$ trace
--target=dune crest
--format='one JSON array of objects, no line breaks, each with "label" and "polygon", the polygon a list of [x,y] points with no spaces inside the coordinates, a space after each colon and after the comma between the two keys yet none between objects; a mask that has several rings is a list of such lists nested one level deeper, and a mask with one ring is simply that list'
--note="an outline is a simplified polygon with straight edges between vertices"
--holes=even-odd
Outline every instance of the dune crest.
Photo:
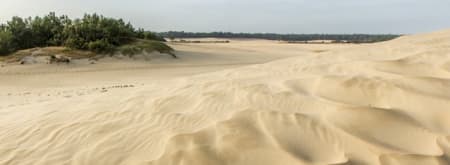
[{"label": "dune crest", "polygon": [[[57,89],[51,89],[61,94],[44,100],[43,96],[52,94],[43,87],[39,94],[13,93],[1,95],[0,98],[16,98],[14,106],[11,101],[0,101],[0,164],[70,164],[79,165],[90,164],[207,165],[290,164],[294,165],[323,164],[420,165],[445,165],[450,163],[450,30],[402,37],[392,41],[374,44],[336,46],[283,44],[266,41],[239,41],[235,43],[211,45],[205,44],[192,45],[188,44],[174,45],[183,61],[183,54],[202,50],[206,53],[215,53],[208,47],[214,47],[223,54],[229,53],[251,58],[282,54],[284,59],[276,58],[251,62],[246,66],[201,74],[209,68],[199,68],[200,72],[187,76],[149,80],[137,74],[122,81],[133,85],[100,88],[62,85]],[[55,73],[46,76],[60,78],[72,75],[69,69],[68,73]],[[106,74],[113,77],[119,74],[132,74],[133,70],[121,72],[116,71]],[[223,57],[225,61],[234,61],[239,56]],[[94,86],[106,82],[93,78]],[[84,76],[101,74],[86,72]]]}]

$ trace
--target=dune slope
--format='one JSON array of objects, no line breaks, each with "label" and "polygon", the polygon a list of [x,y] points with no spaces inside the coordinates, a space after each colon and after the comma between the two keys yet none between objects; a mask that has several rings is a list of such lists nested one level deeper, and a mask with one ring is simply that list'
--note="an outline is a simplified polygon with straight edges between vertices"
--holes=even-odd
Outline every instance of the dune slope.
[{"label": "dune slope", "polygon": [[[261,60],[242,67],[200,74],[154,80],[139,77],[152,75],[146,72],[122,81],[135,85],[115,85],[96,89],[94,85],[105,84],[101,77],[86,83],[88,87],[59,85],[59,89],[50,89],[64,97],[44,97],[53,93],[45,88],[45,79],[41,82],[40,89],[17,89],[0,97],[11,101],[1,101],[0,112],[0,164],[63,164],[86,165],[92,164],[197,165],[239,165],[258,164],[262,165],[285,164],[299,165],[358,164],[381,165],[450,165],[450,31],[440,31],[435,33],[407,36],[388,42],[365,45],[349,45],[345,46],[280,44],[271,42],[248,42],[212,45],[174,45],[188,53],[195,53],[195,47],[203,47],[206,53],[226,49],[233,58],[263,58],[265,54],[283,54],[283,59],[272,58],[267,61]],[[64,78],[75,74],[61,72],[50,76]],[[26,94],[25,90],[38,91],[38,94]],[[76,72],[81,76],[85,76],[91,72]],[[212,51],[208,46],[217,48]],[[116,76],[111,73],[104,76]]]}]

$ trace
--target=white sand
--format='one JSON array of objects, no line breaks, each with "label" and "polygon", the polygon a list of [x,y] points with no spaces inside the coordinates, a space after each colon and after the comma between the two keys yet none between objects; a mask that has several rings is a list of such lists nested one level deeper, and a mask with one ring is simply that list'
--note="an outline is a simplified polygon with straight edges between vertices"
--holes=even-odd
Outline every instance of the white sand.
[{"label": "white sand", "polygon": [[272,41],[254,40],[234,40],[228,44],[174,44],[180,59],[174,60],[164,56],[155,57],[152,61],[141,62],[129,60],[104,60],[94,65],[81,63],[68,65],[8,65],[0,69],[0,164],[29,165],[110,165],[115,164],[138,165],[142,164],[175,165],[289,165],[318,164],[431,165],[450,165],[450,30],[428,34],[406,36],[389,42],[366,45],[318,45],[284,44]]}]

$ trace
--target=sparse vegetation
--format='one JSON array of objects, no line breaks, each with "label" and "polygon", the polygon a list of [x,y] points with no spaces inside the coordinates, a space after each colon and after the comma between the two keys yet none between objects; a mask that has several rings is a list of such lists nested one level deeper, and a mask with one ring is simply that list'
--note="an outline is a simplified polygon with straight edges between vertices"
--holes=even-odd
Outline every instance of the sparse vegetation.
[{"label": "sparse vegetation", "polygon": [[[85,50],[97,53],[112,53],[118,51],[118,48],[125,45],[135,45],[138,38],[140,43],[146,43],[146,48],[141,50],[151,51],[150,47],[157,51],[167,53],[171,52],[173,49],[163,43],[164,39],[155,33],[139,29],[136,30],[130,23],[126,23],[121,19],[108,18],[97,14],[85,14],[83,18],[72,20],[65,15],[59,16],[52,12],[43,17],[28,18],[24,19],[20,17],[14,17],[5,24],[0,24],[0,55],[8,55],[19,50],[27,49],[37,47],[62,46],[77,50]],[[139,48],[143,48],[143,44],[139,44]]]},{"label": "sparse vegetation", "polygon": [[165,44],[157,41],[138,39],[136,39],[129,44],[118,47],[118,52],[120,52],[125,55],[132,56],[141,52],[152,52],[156,51],[160,53],[164,53],[169,54],[173,57],[176,58],[178,57],[176,55],[172,53],[173,49]]}]

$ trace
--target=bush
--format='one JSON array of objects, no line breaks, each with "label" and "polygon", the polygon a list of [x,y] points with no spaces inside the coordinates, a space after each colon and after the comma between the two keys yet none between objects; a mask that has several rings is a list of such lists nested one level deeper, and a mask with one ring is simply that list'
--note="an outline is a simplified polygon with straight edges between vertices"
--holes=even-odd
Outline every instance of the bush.
[{"label": "bush", "polygon": [[123,55],[132,56],[136,54],[142,53],[144,51],[141,48],[133,45],[126,45],[122,47],[121,46],[120,51]]},{"label": "bush", "polygon": [[89,42],[87,48],[88,46],[88,50],[98,53],[110,53],[114,52],[114,46],[108,42],[104,39],[100,40],[98,40]]}]

